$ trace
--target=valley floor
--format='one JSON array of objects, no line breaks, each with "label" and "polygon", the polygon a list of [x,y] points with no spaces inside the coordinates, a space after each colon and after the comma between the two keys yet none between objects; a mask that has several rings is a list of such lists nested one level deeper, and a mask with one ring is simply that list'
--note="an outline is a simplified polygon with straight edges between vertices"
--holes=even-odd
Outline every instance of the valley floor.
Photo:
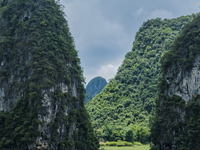
[{"label": "valley floor", "polygon": [[141,145],[143,146],[139,146],[125,147],[121,147],[107,146],[102,146],[101,145],[100,150],[150,150],[150,146],[148,145]]}]

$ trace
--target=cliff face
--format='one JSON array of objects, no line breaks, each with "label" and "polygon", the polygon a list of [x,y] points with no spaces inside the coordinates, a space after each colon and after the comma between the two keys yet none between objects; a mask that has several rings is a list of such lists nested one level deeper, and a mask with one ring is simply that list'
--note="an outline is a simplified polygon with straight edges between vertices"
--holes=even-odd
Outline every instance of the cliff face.
[{"label": "cliff face", "polygon": [[174,150],[179,149],[183,150],[190,149],[198,150],[200,145],[199,141],[200,137],[200,126],[199,128],[200,120],[200,79],[200,35],[200,18],[198,15],[192,22],[185,26],[180,36],[175,40],[170,49],[162,58],[161,64],[162,72],[162,77],[160,78],[159,91],[159,97],[156,102],[156,113],[154,121],[152,128],[152,138],[154,145],[152,148],[153,149],[165,150],[170,149]]},{"label": "cliff face", "polygon": [[166,96],[169,96],[176,95],[180,97],[185,101],[187,102],[191,100],[198,95],[200,95],[200,67],[199,69],[200,63],[200,56],[198,56],[194,59],[193,66],[189,71],[183,71],[179,68],[176,72],[178,71],[178,73],[176,77],[174,77],[173,69],[168,69],[168,70],[164,77],[167,82],[168,85],[169,83],[169,87],[164,92]]},{"label": "cliff face", "polygon": [[0,5],[0,93],[0,149],[50,149],[54,150],[58,149],[81,150],[94,150],[98,148],[98,142],[95,137],[89,121],[89,117],[84,107],[84,90],[82,73],[80,65],[80,61],[77,55],[69,29],[59,4],[53,0],[28,0],[24,1],[18,0],[1,0]]}]

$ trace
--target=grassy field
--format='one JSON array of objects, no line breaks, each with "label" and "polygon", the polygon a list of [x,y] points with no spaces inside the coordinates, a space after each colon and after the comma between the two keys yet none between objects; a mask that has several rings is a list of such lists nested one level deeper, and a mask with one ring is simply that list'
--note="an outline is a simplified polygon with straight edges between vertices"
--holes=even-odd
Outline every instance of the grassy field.
[{"label": "grassy field", "polygon": [[126,147],[119,147],[105,146],[101,146],[100,150],[150,150],[150,146],[148,145],[143,145],[141,146]]}]

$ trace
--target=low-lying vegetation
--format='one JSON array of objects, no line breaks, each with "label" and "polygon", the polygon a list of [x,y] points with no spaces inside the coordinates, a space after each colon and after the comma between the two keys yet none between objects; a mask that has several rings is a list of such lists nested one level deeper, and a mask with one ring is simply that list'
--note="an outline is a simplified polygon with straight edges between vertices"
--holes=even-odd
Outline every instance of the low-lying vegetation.
[{"label": "low-lying vegetation", "polygon": [[139,146],[135,145],[133,146],[100,146],[102,147],[98,150],[150,150],[150,146],[148,145],[141,145]]},{"label": "low-lying vegetation", "polygon": [[120,147],[125,146],[139,146],[143,145],[139,142],[132,142],[134,143],[125,141],[119,140],[116,142],[117,141],[112,141],[108,142],[108,140],[105,144],[105,142],[100,142],[100,145],[103,146],[116,146]]}]

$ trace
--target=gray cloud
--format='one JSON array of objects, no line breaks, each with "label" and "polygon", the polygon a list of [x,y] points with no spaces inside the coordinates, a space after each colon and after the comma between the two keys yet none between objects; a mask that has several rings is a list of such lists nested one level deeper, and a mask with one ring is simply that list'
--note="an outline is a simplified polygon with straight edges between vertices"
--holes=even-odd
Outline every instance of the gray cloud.
[{"label": "gray cloud", "polygon": [[84,69],[84,74],[86,77],[86,81],[88,81],[93,77],[100,75],[107,78],[107,80],[113,77],[116,72],[118,67],[123,59],[126,53],[131,50],[131,49],[135,34],[138,30],[142,23],[148,19],[159,17],[164,18],[171,18],[189,14],[195,13],[199,11],[200,2],[197,0],[150,0],[152,1],[146,0],[60,0],[65,7],[64,11],[65,11],[72,35],[74,38],[76,47],[79,52],[79,57],[80,55],[82,65]]},{"label": "gray cloud", "polygon": [[149,17],[148,18],[148,19],[157,18],[157,17],[160,18],[173,18],[174,16],[175,15],[171,12],[166,10],[157,9],[153,11],[152,11]]}]

